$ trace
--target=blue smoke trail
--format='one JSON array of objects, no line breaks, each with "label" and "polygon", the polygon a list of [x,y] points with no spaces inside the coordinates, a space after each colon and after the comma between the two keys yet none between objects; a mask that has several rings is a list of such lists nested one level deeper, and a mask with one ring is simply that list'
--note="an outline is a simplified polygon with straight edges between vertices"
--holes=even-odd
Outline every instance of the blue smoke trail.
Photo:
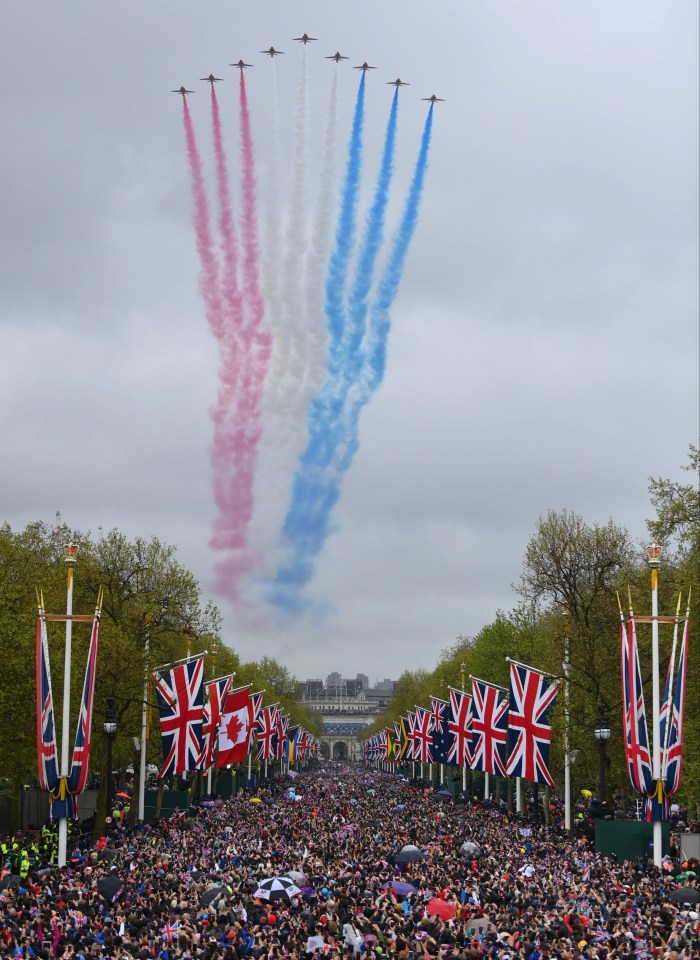
[{"label": "blue smoke trail", "polygon": [[[388,261],[379,282],[376,301],[372,306],[365,350],[363,351],[360,388],[344,407],[342,436],[334,434],[332,447],[339,453],[332,465],[326,460],[312,462],[308,456],[312,441],[302,457],[302,466],[294,479],[292,503],[285,522],[284,535],[294,551],[291,560],[278,571],[275,580],[276,589],[269,599],[292,614],[301,612],[308,604],[300,595],[300,590],[313,576],[315,559],[331,531],[331,514],[340,496],[342,477],[350,465],[358,446],[359,417],[361,410],[381,384],[386,364],[386,343],[390,327],[390,310],[397,294],[410,243],[416,227],[427,167],[432,128],[433,109],[431,105],[423,132],[419,154],[404,210]],[[354,301],[359,304],[367,277],[358,270],[355,288],[361,295]],[[333,422],[327,418],[312,424],[312,430],[326,429]],[[365,247],[365,264],[375,262],[376,251],[371,255]],[[392,105],[392,115],[395,123],[396,99]],[[374,202],[378,206],[379,188]],[[384,160],[389,156],[385,147]]]}]

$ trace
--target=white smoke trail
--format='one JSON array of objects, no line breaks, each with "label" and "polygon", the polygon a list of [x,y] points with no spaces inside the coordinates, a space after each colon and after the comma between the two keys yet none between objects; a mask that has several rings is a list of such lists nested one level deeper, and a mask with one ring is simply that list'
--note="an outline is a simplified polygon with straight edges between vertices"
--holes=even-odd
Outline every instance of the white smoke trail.
[{"label": "white smoke trail", "polygon": [[323,145],[323,152],[316,209],[307,257],[305,278],[307,313],[310,329],[308,372],[308,388],[311,396],[319,391],[325,379],[327,366],[327,333],[325,313],[325,284],[332,237],[333,215],[333,187],[334,181],[338,99],[338,69],[336,65],[332,85]]},{"label": "white smoke trail", "polygon": [[[253,522],[252,535],[268,557],[271,569],[276,560],[271,554],[275,546],[289,496],[289,479],[293,474],[297,457],[306,442],[306,415],[310,394],[307,386],[311,336],[307,316],[304,280],[307,233],[308,156],[309,122],[307,52],[304,48],[298,89],[291,201],[287,218],[283,250],[280,229],[282,214],[279,198],[279,154],[267,159],[271,192],[268,197],[266,234],[273,244],[266,243],[265,288],[268,299],[273,337],[273,349],[265,396],[263,417],[266,428],[260,448],[258,476],[264,479],[257,492],[256,515]],[[270,142],[276,152],[279,148],[278,113],[275,85],[270,96]]]}]

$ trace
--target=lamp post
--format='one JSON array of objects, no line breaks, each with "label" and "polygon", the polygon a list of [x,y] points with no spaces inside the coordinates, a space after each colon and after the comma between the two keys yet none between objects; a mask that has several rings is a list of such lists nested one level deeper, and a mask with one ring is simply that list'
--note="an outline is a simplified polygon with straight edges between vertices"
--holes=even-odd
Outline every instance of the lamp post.
[{"label": "lamp post", "polygon": [[594,735],[599,745],[599,799],[601,803],[605,803],[606,795],[606,746],[611,734],[610,724],[606,706],[602,698],[598,704],[598,711],[594,731]]},{"label": "lamp post", "polygon": [[[71,669],[72,649],[73,593],[74,571],[78,558],[79,547],[71,541],[64,546],[64,560],[67,571],[67,589],[65,643],[63,700],[60,778],[65,783],[70,773],[72,759],[70,751],[69,731],[70,717]],[[68,824],[67,815],[59,818],[58,831],[58,867],[65,867],[67,859],[67,842]]]},{"label": "lamp post", "polygon": [[107,701],[103,730],[107,739],[107,767],[108,769],[106,787],[106,809],[108,818],[112,813],[112,799],[113,789],[112,772],[113,762],[112,758],[113,752],[113,744],[117,730],[117,723],[114,708],[114,701],[110,696]]},{"label": "lamp post", "polygon": [[[466,765],[463,761],[462,770],[462,789],[466,803],[467,776]],[[465,682],[466,666],[464,662],[460,662],[461,687],[462,695],[465,691]]]}]

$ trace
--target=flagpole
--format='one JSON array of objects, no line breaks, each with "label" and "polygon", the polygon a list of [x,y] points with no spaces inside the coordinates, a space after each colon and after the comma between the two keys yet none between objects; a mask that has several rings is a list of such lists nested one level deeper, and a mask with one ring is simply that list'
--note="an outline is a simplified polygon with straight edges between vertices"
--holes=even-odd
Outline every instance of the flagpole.
[{"label": "flagpole", "polygon": [[[466,758],[462,756],[462,789],[465,801],[466,803],[467,775]],[[465,678],[466,666],[464,662],[460,662],[461,688],[463,696],[465,691]],[[465,725],[466,727],[466,720]]]},{"label": "flagpole", "polygon": [[484,777],[484,801],[487,802],[490,796],[490,777],[489,773],[485,770]]},{"label": "flagpole", "polygon": [[[647,547],[647,556],[648,564],[651,570],[652,630],[652,771],[655,791],[659,790],[661,771],[660,740],[660,701],[658,603],[658,573],[661,561],[661,547],[653,543]],[[662,862],[662,824],[660,819],[653,821],[653,847],[654,863],[656,867],[661,868]]]},{"label": "flagpole", "polygon": [[570,736],[570,640],[567,629],[567,634],[564,638],[564,651],[563,670],[565,679],[564,686],[564,701],[565,705],[564,714],[565,718],[564,741],[564,788],[565,830],[569,834],[572,828],[571,817],[571,775]]},{"label": "flagpole", "polygon": [[[62,714],[61,763],[60,777],[62,778],[64,790],[70,773],[69,742],[72,643],[72,617],[74,570],[78,557],[78,547],[72,541],[64,547],[64,559],[67,569],[67,589],[64,676]],[[59,818],[58,831],[58,864],[59,868],[65,867],[67,860],[67,842],[68,820],[67,815]],[[108,774],[111,778],[111,770]]]},{"label": "flagpole", "polygon": [[146,633],[144,653],[145,654],[144,675],[141,727],[139,796],[138,794],[138,820],[145,823],[145,799],[147,747],[148,715],[149,676],[150,634],[150,613],[146,613]]}]

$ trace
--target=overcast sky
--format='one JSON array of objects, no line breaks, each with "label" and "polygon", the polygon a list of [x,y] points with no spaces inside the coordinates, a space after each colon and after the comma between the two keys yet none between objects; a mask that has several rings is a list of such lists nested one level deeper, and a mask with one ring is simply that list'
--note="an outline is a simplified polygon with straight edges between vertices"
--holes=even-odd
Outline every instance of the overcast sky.
[{"label": "overcast sky", "polygon": [[[524,549],[541,513],[569,507],[590,523],[618,522],[644,539],[650,475],[689,480],[679,469],[698,433],[698,5],[696,0],[432,0],[295,0],[52,2],[5,3],[0,43],[2,106],[0,264],[2,516],[16,528],[61,511],[67,524],[92,531],[113,528],[170,542],[224,614],[224,638],[245,658],[275,655],[300,677],[340,673],[398,677],[403,668],[432,667],[441,649],[513,607]],[[198,78],[212,72],[227,79],[219,92],[234,153],[234,71],[226,65],[242,56],[255,65],[247,77],[259,163],[263,162],[269,62],[257,52],[272,44],[286,52],[278,63],[283,147],[291,150],[294,101],[302,49],[290,40],[304,31],[320,39],[309,49],[313,178],[334,65],[323,57],[338,50],[352,58],[340,67],[339,159],[348,134],[357,78],[350,65],[366,60],[379,68],[367,77],[367,159],[378,158],[391,92],[384,84],[398,75],[412,84],[402,92],[396,177],[399,197],[408,183],[430,93],[440,95],[422,211],[393,316],[385,382],[363,414],[359,453],[346,477],[335,526],[308,592],[326,615],[282,624],[264,604],[236,608],[211,592],[215,558],[208,546],[214,513],[208,452],[217,355],[201,306],[179,99],[168,92],[182,83],[198,90],[190,102],[200,142],[208,139],[208,97]]]}]

